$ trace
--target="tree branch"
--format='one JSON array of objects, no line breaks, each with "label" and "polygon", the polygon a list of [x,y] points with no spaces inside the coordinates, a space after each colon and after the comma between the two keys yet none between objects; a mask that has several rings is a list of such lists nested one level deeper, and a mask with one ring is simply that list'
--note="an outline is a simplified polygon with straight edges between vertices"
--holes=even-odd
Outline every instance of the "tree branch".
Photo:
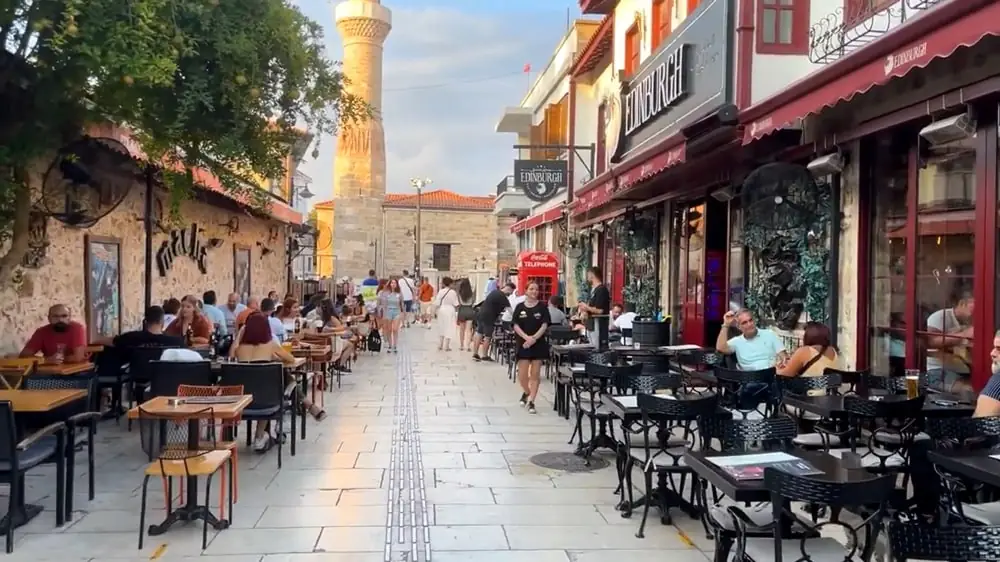
[{"label": "tree branch", "polygon": [[11,227],[10,247],[6,254],[0,258],[0,286],[6,286],[10,281],[16,268],[20,265],[28,249],[31,203],[31,191],[28,181],[27,173],[22,169],[16,171],[14,179],[18,188],[15,194],[14,200],[13,221]]}]

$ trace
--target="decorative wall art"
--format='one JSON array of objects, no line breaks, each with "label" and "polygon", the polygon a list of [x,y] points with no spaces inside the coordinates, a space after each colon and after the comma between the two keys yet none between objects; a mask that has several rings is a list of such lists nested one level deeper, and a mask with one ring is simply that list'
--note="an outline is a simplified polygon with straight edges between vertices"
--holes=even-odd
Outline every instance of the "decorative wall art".
[{"label": "decorative wall art", "polygon": [[233,254],[234,292],[240,296],[240,302],[246,304],[250,297],[251,287],[251,251],[249,247],[234,244]]},{"label": "decorative wall art", "polygon": [[85,239],[85,307],[88,341],[94,341],[98,337],[113,337],[121,333],[122,315],[121,290],[121,239],[89,235]]}]

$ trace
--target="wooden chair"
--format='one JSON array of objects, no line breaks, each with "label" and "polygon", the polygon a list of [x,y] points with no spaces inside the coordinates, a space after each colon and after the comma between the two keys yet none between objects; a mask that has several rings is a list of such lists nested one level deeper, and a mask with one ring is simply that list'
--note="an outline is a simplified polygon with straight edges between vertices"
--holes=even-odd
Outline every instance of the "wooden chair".
[{"label": "wooden chair", "polygon": [[[207,548],[207,533],[209,518],[208,500],[211,494],[211,478],[228,462],[232,472],[232,456],[230,450],[219,450],[214,443],[202,441],[198,436],[189,435],[192,429],[191,419],[214,419],[211,408],[188,414],[170,415],[152,413],[140,407],[138,417],[142,447],[150,460],[144,472],[141,496],[140,527],[138,549],[142,549],[146,531],[145,524],[146,506],[149,478],[160,477],[167,485],[167,510],[169,519],[172,509],[170,488],[173,477],[183,479],[206,477],[205,505],[198,508],[206,511],[202,513],[203,525],[202,549]],[[230,512],[232,512],[232,495],[230,495]],[[195,448],[190,447],[195,442],[199,443]],[[195,424],[194,429],[198,430],[199,426]]]},{"label": "wooden chair", "polygon": [[[223,435],[227,429],[231,430],[235,439],[219,441],[214,441],[215,448],[219,450],[229,450],[232,455],[232,471],[229,490],[232,497],[233,503],[238,503],[238,444],[235,438],[235,433],[241,422],[241,417],[222,421]],[[177,396],[182,397],[215,396],[241,396],[245,393],[243,385],[217,386],[203,386],[182,384],[177,387]],[[225,518],[226,511],[224,505],[224,493],[227,482],[226,475],[223,471],[219,497],[221,518]],[[215,424],[209,419],[210,435],[215,436]],[[184,485],[182,480],[181,491],[181,496],[184,496]]]},{"label": "wooden chair", "polygon": [[[25,377],[31,376],[35,372],[38,363],[44,360],[40,357],[29,357],[27,358],[8,358],[0,359],[0,382],[5,388],[13,390],[19,388]],[[11,385],[11,379],[16,381]]]}]

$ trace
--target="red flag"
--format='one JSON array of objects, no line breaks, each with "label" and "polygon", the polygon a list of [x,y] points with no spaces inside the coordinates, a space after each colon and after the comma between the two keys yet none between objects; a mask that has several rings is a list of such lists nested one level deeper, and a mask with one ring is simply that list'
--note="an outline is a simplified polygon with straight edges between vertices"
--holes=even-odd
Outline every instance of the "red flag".
[{"label": "red flag", "polygon": [[526,73],[530,73],[531,71],[531,65],[530,63],[526,63],[523,68],[523,72]]}]

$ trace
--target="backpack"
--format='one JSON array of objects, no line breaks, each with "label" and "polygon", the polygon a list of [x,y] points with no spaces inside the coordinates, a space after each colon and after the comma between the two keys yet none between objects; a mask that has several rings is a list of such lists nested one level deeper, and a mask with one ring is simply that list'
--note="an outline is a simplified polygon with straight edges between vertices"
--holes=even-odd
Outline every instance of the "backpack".
[{"label": "backpack", "polygon": [[373,353],[380,353],[382,344],[382,339],[379,332],[378,328],[372,328],[368,336],[367,343],[367,349]]}]

